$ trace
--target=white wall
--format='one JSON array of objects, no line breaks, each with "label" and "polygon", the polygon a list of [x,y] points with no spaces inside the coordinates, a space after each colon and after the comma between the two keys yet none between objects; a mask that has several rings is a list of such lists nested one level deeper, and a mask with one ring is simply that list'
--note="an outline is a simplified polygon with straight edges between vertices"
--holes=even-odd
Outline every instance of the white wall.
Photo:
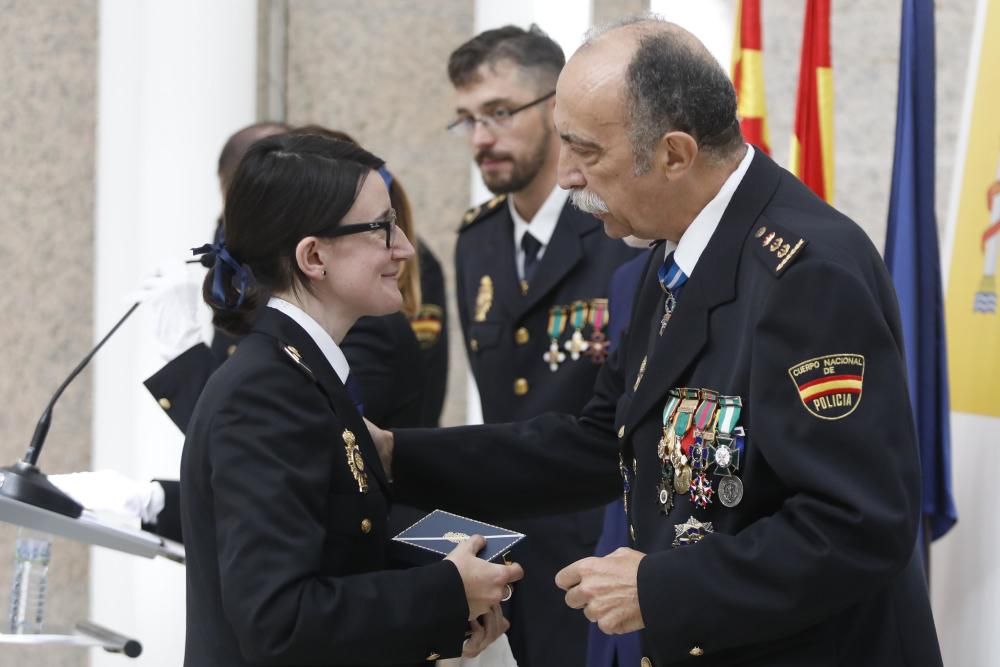
[{"label": "white wall", "polygon": [[[189,249],[210,239],[221,204],[215,173],[218,153],[229,133],[255,120],[257,3],[253,0],[170,0],[102,0],[100,8],[99,40],[95,327],[98,337],[126,310],[125,295],[161,261],[189,258]],[[161,366],[152,337],[152,322],[142,306],[95,360],[95,387],[93,469],[113,468],[134,478],[177,477],[182,437],[140,383]],[[134,665],[181,665],[183,656],[185,583],[183,567],[162,560],[148,561],[94,547],[91,562],[91,619],[141,640],[145,651]],[[91,664],[120,667],[123,658],[94,650]]]},{"label": "white wall", "polygon": [[687,0],[649,0],[650,11],[681,26],[699,38],[720,63],[727,74],[731,69],[734,28],[735,24],[735,2],[731,0],[701,0],[694,2]]}]

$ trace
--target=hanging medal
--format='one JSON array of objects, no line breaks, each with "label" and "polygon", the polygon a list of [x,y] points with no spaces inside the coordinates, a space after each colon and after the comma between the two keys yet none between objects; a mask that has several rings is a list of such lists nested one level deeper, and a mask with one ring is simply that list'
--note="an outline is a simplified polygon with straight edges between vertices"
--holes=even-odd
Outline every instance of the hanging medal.
[{"label": "hanging medal", "polygon": [[[631,481],[628,468],[626,467],[622,453],[619,453],[619,467],[623,482],[623,506],[626,518],[629,525],[629,531],[633,544],[636,540],[636,535],[634,526],[631,522],[629,510],[629,503],[631,492]],[[633,457],[632,468],[632,478],[637,474],[637,461]]]},{"label": "hanging medal", "polygon": [[550,311],[547,331],[551,341],[548,351],[543,354],[543,358],[552,372],[556,372],[559,368],[559,364],[565,361],[566,355],[561,350],[559,344],[559,339],[566,327],[567,309],[565,306],[553,306]]},{"label": "hanging medal", "polygon": [[623,489],[623,506],[627,522],[629,517],[630,482],[626,467],[624,463],[624,456],[619,452],[619,469],[622,477]]},{"label": "hanging medal", "polygon": [[674,470],[674,489],[676,493],[684,493],[688,491],[691,479],[691,470],[686,452],[682,448],[681,444],[692,424],[692,417],[699,404],[698,398],[699,392],[695,389],[678,389],[681,400],[673,420],[673,437],[670,446],[669,457]]},{"label": "hanging medal", "polygon": [[648,355],[644,356],[641,362],[634,385],[633,391],[637,391],[640,384],[644,376],[646,369],[647,365]]},{"label": "hanging medal", "polygon": [[660,506],[660,510],[664,515],[668,515],[674,507],[675,493],[673,486],[674,468],[670,460],[670,453],[674,437],[671,421],[681,400],[679,392],[675,389],[669,391],[669,397],[662,414],[663,433],[657,447],[657,455],[661,463],[661,479],[657,489],[657,500]]},{"label": "hanging medal", "polygon": [[714,474],[721,477],[718,488],[718,496],[721,503],[730,508],[737,506],[743,498],[743,484],[741,479],[732,473],[739,469],[744,438],[742,428],[736,426],[740,416],[742,403],[740,396],[721,396],[715,443],[711,451],[712,462],[715,466]]},{"label": "hanging medal", "polygon": [[658,335],[661,336],[664,334],[666,327],[670,320],[673,312],[676,306],[676,298],[674,294],[671,290],[665,290],[664,313],[661,319]]},{"label": "hanging medal", "polygon": [[604,363],[610,351],[610,341],[607,340],[603,330],[609,323],[608,299],[593,299],[590,304],[589,315],[589,322],[592,327],[592,333],[588,349],[586,353],[593,363],[598,364]]},{"label": "hanging medal", "polygon": [[564,344],[564,349],[570,354],[570,358],[574,361],[579,360],[582,354],[586,352],[590,347],[590,343],[583,338],[582,329],[586,326],[589,308],[587,302],[583,301],[576,301],[571,305],[570,312],[570,324],[574,330],[572,336]]},{"label": "hanging medal", "polygon": [[692,432],[691,442],[682,442],[682,448],[687,446],[687,454],[691,462],[692,476],[688,489],[691,502],[697,506],[705,509],[712,501],[713,492],[711,481],[706,474],[709,460],[709,446],[705,441],[707,436],[714,428],[714,420],[718,403],[718,392],[703,389],[699,392],[701,401],[694,415],[694,428]]}]

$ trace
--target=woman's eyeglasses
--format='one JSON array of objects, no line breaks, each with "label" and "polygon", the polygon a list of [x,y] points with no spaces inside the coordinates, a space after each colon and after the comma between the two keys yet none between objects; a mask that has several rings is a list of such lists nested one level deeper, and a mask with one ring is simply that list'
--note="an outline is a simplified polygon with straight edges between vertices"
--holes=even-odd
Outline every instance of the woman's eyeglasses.
[{"label": "woman's eyeglasses", "polygon": [[369,222],[342,225],[333,230],[329,237],[336,237],[372,231],[373,232],[381,230],[384,234],[387,249],[391,248],[394,240],[396,229],[396,214],[395,209],[390,208],[385,219]]}]

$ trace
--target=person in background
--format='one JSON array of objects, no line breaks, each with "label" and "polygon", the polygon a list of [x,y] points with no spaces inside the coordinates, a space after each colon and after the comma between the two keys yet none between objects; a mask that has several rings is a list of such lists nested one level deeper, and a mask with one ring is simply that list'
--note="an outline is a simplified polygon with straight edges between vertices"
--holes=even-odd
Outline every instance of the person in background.
[{"label": "person in background", "polygon": [[[456,246],[456,298],[468,359],[480,397],[484,422],[497,423],[526,419],[550,411],[579,413],[590,396],[590,389],[606,357],[607,289],[613,271],[637,252],[601,233],[601,221],[567,203],[569,194],[557,185],[559,138],[553,124],[554,87],[565,60],[561,47],[535,26],[529,30],[509,26],[483,32],[457,48],[448,59],[448,75],[455,89],[455,117],[448,129],[466,143],[494,199],[466,213]],[[519,667],[582,666],[585,660],[587,621],[567,608],[551,581],[563,564],[592,554],[601,526],[600,510],[516,521],[507,526],[531,536],[512,551],[526,569],[526,578],[505,609],[513,625],[508,637]]]},{"label": "person in background", "polygon": [[464,654],[476,654],[507,627],[498,606],[506,586],[523,576],[520,566],[487,563],[474,556],[486,543],[477,535],[460,544],[443,562],[407,570],[385,570],[390,487],[350,390],[350,365],[339,345],[359,317],[389,315],[403,305],[397,277],[414,248],[396,225],[387,187],[377,173],[384,163],[357,145],[314,135],[280,135],[257,142],[242,160],[226,198],[223,239],[195,251],[215,255],[202,289],[216,326],[242,338],[238,349],[209,379],[190,418],[182,458],[181,516],[186,550],[187,601],[185,666],[397,664],[461,654],[468,621],[474,630]]}]

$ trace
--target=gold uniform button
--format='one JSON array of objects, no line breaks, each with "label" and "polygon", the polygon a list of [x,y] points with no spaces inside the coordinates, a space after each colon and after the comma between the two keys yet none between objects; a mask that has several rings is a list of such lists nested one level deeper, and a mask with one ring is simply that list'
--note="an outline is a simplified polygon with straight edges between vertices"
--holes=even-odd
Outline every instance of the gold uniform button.
[{"label": "gold uniform button", "polygon": [[235,352],[237,348],[237,344],[232,344],[228,346],[227,351],[227,356],[232,356]]},{"label": "gold uniform button", "polygon": [[169,410],[172,406],[171,401],[167,398],[159,398],[158,403],[163,410]]},{"label": "gold uniform button", "polygon": [[530,339],[530,335],[528,330],[524,326],[517,329],[515,336],[515,340],[517,344],[522,345],[528,343]]},{"label": "gold uniform button", "polygon": [[529,388],[527,380],[523,378],[517,378],[514,383],[514,393],[518,396],[522,396],[528,393]]},{"label": "gold uniform button", "polygon": [[689,652],[690,656],[699,657],[704,655],[704,650],[698,646],[694,646]]},{"label": "gold uniform button", "polygon": [[623,438],[625,433],[625,428],[623,424],[619,429],[618,432],[618,437],[619,439]]},{"label": "gold uniform button", "polygon": [[475,352],[477,351],[479,347],[478,340],[476,339],[472,339],[469,344],[471,351]]},{"label": "gold uniform button", "polygon": [[435,661],[441,658],[440,654],[436,652],[432,652],[427,656],[426,661]]},{"label": "gold uniform button", "polygon": [[372,521],[368,518],[364,518],[361,522],[361,529],[362,533],[367,534],[371,532],[372,528]]},{"label": "gold uniform button", "polygon": [[641,659],[640,666],[643,667],[652,667],[652,663],[650,659],[648,657],[644,657]]}]

